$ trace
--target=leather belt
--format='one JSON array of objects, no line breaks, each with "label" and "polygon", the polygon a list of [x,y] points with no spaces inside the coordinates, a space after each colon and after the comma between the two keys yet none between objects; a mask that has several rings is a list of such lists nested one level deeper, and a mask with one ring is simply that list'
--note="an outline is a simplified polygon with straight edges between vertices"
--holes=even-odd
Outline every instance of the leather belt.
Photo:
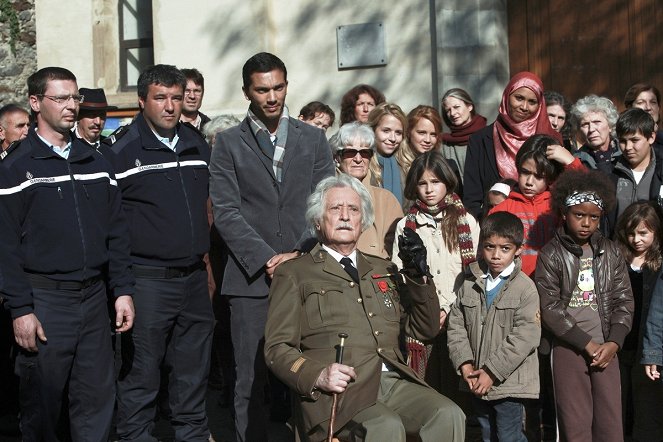
[{"label": "leather belt", "polygon": [[158,267],[138,265],[133,264],[133,272],[135,277],[149,279],[170,279],[187,277],[196,271],[205,269],[206,265],[202,260],[197,263],[189,266],[177,267]]},{"label": "leather belt", "polygon": [[32,288],[48,290],[66,290],[77,291],[88,288],[95,284],[103,279],[102,274],[82,281],[62,281],[54,280],[39,274],[28,274],[28,278],[32,287]]}]

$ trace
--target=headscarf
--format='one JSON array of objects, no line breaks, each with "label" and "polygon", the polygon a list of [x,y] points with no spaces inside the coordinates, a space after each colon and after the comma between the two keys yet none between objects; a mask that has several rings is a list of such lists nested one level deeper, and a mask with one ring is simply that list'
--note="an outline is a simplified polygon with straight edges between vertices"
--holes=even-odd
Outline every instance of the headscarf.
[{"label": "headscarf", "polygon": [[[561,135],[552,129],[547,114],[547,110],[543,96],[543,84],[538,76],[530,72],[520,72],[511,78],[503,93],[498,115],[493,128],[494,146],[498,171],[502,178],[518,179],[518,174],[515,162],[516,155],[523,143],[531,136],[535,134],[547,134],[562,143]],[[521,87],[525,87],[531,90],[536,96],[539,103],[539,107],[533,116],[526,120],[519,123],[515,122],[508,114],[510,94]]]}]

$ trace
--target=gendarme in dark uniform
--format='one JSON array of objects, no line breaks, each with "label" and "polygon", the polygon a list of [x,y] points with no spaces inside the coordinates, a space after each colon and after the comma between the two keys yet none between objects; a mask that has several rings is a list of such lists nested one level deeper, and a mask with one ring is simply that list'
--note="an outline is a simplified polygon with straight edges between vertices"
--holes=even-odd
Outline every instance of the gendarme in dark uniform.
[{"label": "gendarme in dark uniform", "polygon": [[122,340],[123,362],[118,383],[118,434],[121,440],[157,441],[151,434],[162,372],[168,374],[168,406],[176,441],[208,441],[209,435],[205,405],[205,398],[211,351],[211,341],[214,319],[208,292],[207,275],[203,259],[209,248],[209,229],[207,215],[209,145],[192,127],[178,123],[186,78],[175,66],[157,65],[143,72],[138,81],[139,102],[143,110],[121,135],[112,136],[102,142],[100,150],[114,165],[122,195],[122,205],[130,226],[131,254],[136,282],[135,301],[137,316],[133,331]]},{"label": "gendarme in dark uniform", "polygon": [[130,269],[128,228],[120,204],[120,196],[115,176],[110,164],[96,151],[70,135],[80,98],[74,75],[64,68],[50,67],[39,70],[27,80],[31,106],[37,117],[26,138],[3,160],[0,173],[0,230],[1,294],[12,316],[16,340],[22,348],[17,365],[20,377],[21,425],[23,441],[108,441],[114,405],[114,375],[111,342],[112,328],[108,312],[107,288],[118,312],[114,329],[127,330],[133,320],[132,294],[134,281]]}]

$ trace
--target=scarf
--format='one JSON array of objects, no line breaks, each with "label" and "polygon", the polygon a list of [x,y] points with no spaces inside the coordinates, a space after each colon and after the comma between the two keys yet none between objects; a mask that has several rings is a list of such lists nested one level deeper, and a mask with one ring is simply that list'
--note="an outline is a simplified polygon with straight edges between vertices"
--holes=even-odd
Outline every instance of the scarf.
[{"label": "scarf", "polygon": [[283,165],[283,160],[288,132],[289,115],[287,106],[284,104],[282,113],[279,119],[279,122],[274,143],[271,142],[270,134],[265,125],[249,108],[247,116],[251,130],[255,137],[261,150],[268,158],[272,159],[273,169],[276,180],[280,183],[282,181]]},{"label": "scarf", "polygon": [[[446,194],[444,199],[437,205],[433,206],[429,206],[417,199],[410,209],[405,218],[406,220],[405,226],[416,231],[417,227],[416,220],[416,215],[421,212],[434,216],[442,212],[448,207],[453,205],[460,210],[460,215],[457,226],[459,248],[461,256],[462,263],[464,270],[472,262],[476,261],[476,258],[472,241],[471,230],[467,221],[467,213],[460,199],[456,193]],[[428,361],[432,351],[432,344],[426,344],[410,336],[406,336],[407,362],[409,367],[418,374],[421,379],[424,379],[425,374]]]},{"label": "scarf", "polygon": [[[544,134],[554,137],[561,145],[563,141],[560,134],[552,129],[547,114],[547,110],[543,96],[543,85],[538,76],[529,72],[520,72],[512,77],[503,93],[498,115],[493,127],[494,147],[498,171],[502,178],[510,178],[517,181],[518,175],[515,163],[515,156],[524,142],[531,136],[535,134]],[[525,87],[533,91],[539,101],[539,106],[535,114],[530,118],[519,123],[515,122],[508,114],[510,94],[521,87]]]},{"label": "scarf", "polygon": [[416,215],[421,212],[434,216],[440,213],[450,206],[456,207],[461,212],[456,227],[458,235],[458,242],[462,265],[464,269],[471,263],[476,261],[476,257],[473,245],[471,231],[470,227],[467,221],[467,213],[459,197],[456,193],[446,194],[444,199],[438,204],[434,206],[429,206],[417,199],[408,212],[406,219],[405,227],[408,227],[415,231],[417,230]]},{"label": "scarf", "polygon": [[468,145],[470,135],[476,132],[486,126],[486,118],[476,113],[464,126],[450,127],[450,133],[443,133],[442,136],[443,143],[446,145]]},{"label": "scarf", "polygon": [[378,153],[377,154],[377,160],[382,170],[382,183],[383,187],[391,192],[397,199],[401,207],[403,203],[403,198],[401,184],[401,170],[394,155],[389,157],[385,157]]}]

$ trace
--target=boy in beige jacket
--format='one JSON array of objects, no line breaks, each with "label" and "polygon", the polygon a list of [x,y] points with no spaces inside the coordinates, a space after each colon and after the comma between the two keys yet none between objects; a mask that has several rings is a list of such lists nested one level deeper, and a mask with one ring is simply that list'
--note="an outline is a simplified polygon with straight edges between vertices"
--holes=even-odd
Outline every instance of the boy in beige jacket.
[{"label": "boy in beige jacket", "polygon": [[539,398],[538,360],[536,354],[541,332],[538,294],[533,281],[521,271],[520,253],[523,241],[523,223],[513,214],[506,212],[499,212],[490,215],[483,220],[480,238],[480,260],[470,265],[471,272],[458,292],[449,316],[448,345],[451,360],[474,396],[473,402],[482,430],[483,441],[493,440],[523,442],[527,441],[522,428],[523,400]]}]

